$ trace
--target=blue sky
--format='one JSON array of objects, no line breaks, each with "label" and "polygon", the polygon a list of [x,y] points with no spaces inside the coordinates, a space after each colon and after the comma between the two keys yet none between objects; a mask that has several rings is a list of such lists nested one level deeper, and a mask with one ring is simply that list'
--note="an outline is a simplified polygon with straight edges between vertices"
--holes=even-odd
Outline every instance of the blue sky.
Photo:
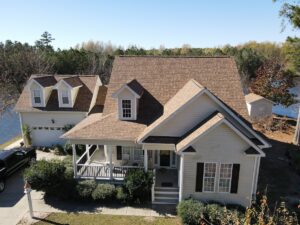
[{"label": "blue sky", "polygon": [[251,40],[262,41],[283,42],[287,36],[292,36],[300,34],[289,27],[281,34],[281,19],[278,15],[280,3],[275,4],[270,0],[200,0],[196,1],[170,0],[151,0],[146,1],[138,0],[107,1],[95,0],[8,0],[0,0],[0,42],[8,39],[31,43],[38,39],[45,30],[49,31],[56,40],[52,43],[55,47],[66,48],[88,40],[97,40],[105,42],[111,41],[112,44],[119,45],[126,47],[133,44],[144,48],[158,47],[162,44],[166,47],[179,47],[183,44],[189,44],[194,47],[213,47],[228,44],[234,45],[246,42]]}]

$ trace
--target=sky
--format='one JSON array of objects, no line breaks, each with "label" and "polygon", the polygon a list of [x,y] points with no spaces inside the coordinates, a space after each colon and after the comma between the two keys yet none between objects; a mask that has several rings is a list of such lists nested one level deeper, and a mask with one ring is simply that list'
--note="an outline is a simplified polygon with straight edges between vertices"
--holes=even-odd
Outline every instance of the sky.
[{"label": "sky", "polygon": [[259,42],[268,41],[281,43],[285,41],[286,37],[298,35],[300,31],[295,31],[288,26],[284,32],[280,32],[282,19],[278,15],[281,3],[275,3],[271,0],[174,0],[109,0],[9,0],[0,0],[0,43],[8,39],[33,44],[45,30],[50,32],[55,39],[52,44],[56,48],[68,48],[89,40],[109,42],[117,46],[127,47],[131,45],[147,48],[158,47],[163,44],[166,48],[179,47],[185,44],[189,44],[193,47],[218,47],[226,44],[235,45],[255,40]]}]

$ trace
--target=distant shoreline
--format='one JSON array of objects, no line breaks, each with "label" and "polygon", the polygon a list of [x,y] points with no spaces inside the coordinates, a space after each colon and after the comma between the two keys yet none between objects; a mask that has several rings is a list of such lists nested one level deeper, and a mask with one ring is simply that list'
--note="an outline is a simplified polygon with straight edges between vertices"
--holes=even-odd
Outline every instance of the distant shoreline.
[{"label": "distant shoreline", "polygon": [[17,136],[9,140],[2,144],[0,144],[0,150],[2,150],[11,144],[22,138],[22,136],[20,135]]}]

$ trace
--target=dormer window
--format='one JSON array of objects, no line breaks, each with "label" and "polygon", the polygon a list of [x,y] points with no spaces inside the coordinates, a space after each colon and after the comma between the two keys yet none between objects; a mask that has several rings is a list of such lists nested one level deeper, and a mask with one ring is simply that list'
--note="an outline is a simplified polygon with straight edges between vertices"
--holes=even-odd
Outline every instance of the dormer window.
[{"label": "dormer window", "polygon": [[62,90],[62,102],[63,104],[67,104],[68,106],[69,102],[68,90]]},{"label": "dormer window", "polygon": [[57,89],[58,98],[59,102],[59,107],[64,108],[70,108],[74,107],[74,106],[79,90],[83,85],[79,77],[75,76],[73,77],[67,77],[62,79],[55,85],[54,89]]},{"label": "dormer window", "polygon": [[41,104],[41,91],[39,90],[33,90],[34,102],[36,104]]},{"label": "dormer window", "polygon": [[131,102],[131,100],[122,100],[122,116],[125,120],[127,117],[127,119],[132,117]]},{"label": "dormer window", "polygon": [[111,96],[117,100],[117,103],[118,119],[123,120],[137,120],[138,115],[138,109],[139,101],[143,94],[144,90],[142,86],[135,80],[132,80],[132,81],[128,83],[121,86],[121,87]]}]

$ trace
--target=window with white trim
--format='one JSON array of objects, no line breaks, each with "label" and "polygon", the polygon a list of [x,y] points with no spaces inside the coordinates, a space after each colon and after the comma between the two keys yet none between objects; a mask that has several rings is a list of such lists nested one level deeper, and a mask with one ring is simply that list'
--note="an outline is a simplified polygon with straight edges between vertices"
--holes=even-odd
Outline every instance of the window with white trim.
[{"label": "window with white trim", "polygon": [[224,192],[229,193],[230,191],[231,184],[232,172],[233,165],[231,164],[220,164],[219,173],[219,187],[218,191],[220,192]]},{"label": "window with white trim", "polygon": [[69,99],[68,90],[62,90],[62,104],[69,104]]},{"label": "window with white trim", "polygon": [[216,163],[205,163],[204,166],[203,183],[203,191],[206,192],[214,192],[215,190],[216,175],[217,165]]},{"label": "window with white trim", "polygon": [[39,90],[33,90],[34,103],[37,104],[41,104],[41,91]]},{"label": "window with white trim", "polygon": [[132,117],[131,104],[131,100],[122,100],[122,117],[125,118],[130,118]]},{"label": "window with white trim", "polygon": [[122,159],[130,160],[130,155],[131,147],[123,146],[122,147]]},{"label": "window with white trim", "polygon": [[142,160],[144,153],[144,151],[140,149],[135,149],[134,152],[134,159],[135,161],[139,161]]}]

